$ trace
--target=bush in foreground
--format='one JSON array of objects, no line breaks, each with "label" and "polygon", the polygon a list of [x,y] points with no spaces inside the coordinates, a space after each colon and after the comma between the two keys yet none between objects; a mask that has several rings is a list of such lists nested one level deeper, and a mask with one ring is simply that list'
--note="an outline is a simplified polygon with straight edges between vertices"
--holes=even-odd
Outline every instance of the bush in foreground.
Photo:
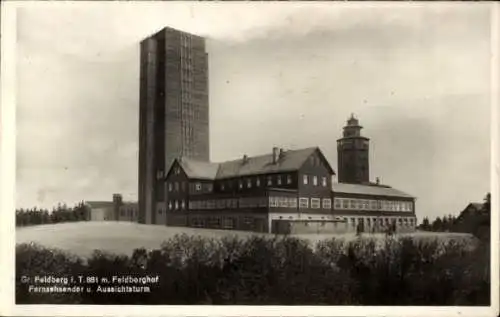
[{"label": "bush in foreground", "polygon": [[[149,251],[142,249],[135,250],[132,256],[121,256],[97,251],[86,261],[58,251],[31,245],[21,245],[17,246],[16,269],[16,300],[18,304],[33,303],[76,304],[153,304],[284,305],[489,305],[490,276],[488,247],[484,245],[472,250],[462,243],[451,240],[445,244],[434,241],[420,241],[410,238],[389,238],[381,244],[369,239],[359,239],[348,242],[334,239],[322,241],[313,249],[306,241],[288,237],[271,239],[263,237],[211,239],[181,235],[164,242],[160,249]],[[74,277],[108,277],[125,275],[134,276],[159,276],[159,283],[147,284],[150,288],[150,293],[110,293],[84,292],[70,295],[29,293],[28,284],[20,282],[22,276],[34,277],[36,275],[46,275]],[[94,291],[97,285],[92,284]]]}]

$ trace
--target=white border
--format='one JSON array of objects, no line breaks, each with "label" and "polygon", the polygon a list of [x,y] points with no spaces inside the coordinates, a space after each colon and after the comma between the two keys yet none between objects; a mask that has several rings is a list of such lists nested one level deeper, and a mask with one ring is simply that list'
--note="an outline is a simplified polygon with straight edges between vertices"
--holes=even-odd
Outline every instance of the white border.
[{"label": "white border", "polygon": [[[474,5],[491,5],[492,19],[491,45],[492,61],[491,85],[492,97],[491,143],[492,149],[491,155],[492,231],[492,273],[492,306],[483,308],[471,307],[390,307],[348,306],[216,306],[129,306],[125,309],[121,306],[50,305],[14,305],[14,262],[15,228],[14,224],[15,196],[15,117],[16,65],[15,61],[16,25],[16,9],[25,6],[38,6],[43,7],[55,5],[55,2],[6,1],[2,3],[1,20],[1,104],[0,163],[1,186],[0,195],[0,256],[0,315],[15,316],[143,316],[147,315],[170,316],[303,316],[309,315],[320,316],[357,316],[361,315],[378,316],[498,316],[499,288],[498,290],[499,272],[498,258],[499,222],[499,177],[500,173],[498,144],[499,138],[499,65],[498,58],[500,5],[496,3],[482,3]],[[335,3],[340,6],[420,6],[424,3]],[[99,5],[98,3],[76,2],[60,2],[56,5],[77,6]],[[254,3],[245,5],[302,5],[295,2],[276,3]],[[229,4],[213,3],[204,3],[204,5],[239,5],[233,2]],[[135,3],[128,2],[123,5],[135,5]],[[309,5],[322,5],[320,3],[306,4]],[[451,2],[450,5],[464,5]]]}]

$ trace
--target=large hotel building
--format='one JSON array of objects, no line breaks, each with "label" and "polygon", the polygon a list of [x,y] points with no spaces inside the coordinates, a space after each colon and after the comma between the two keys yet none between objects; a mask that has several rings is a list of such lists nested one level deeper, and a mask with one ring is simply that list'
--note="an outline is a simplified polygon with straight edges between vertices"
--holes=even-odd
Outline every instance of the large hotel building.
[{"label": "large hotel building", "polygon": [[[281,233],[320,232],[345,232],[350,231],[379,232],[392,228],[398,231],[413,231],[416,225],[415,198],[391,187],[370,181],[369,160],[369,139],[363,136],[358,119],[352,115],[343,130],[343,135],[337,142],[338,168],[336,173],[318,147],[285,150],[275,147],[267,154],[250,157],[243,154],[239,159],[216,163],[209,161],[208,59],[203,38],[169,28],[165,28],[141,42],[139,146],[139,205],[124,204],[119,195],[115,196],[112,211],[101,215],[106,219],[136,221],[140,223]],[[336,174],[338,181],[333,181]]]}]

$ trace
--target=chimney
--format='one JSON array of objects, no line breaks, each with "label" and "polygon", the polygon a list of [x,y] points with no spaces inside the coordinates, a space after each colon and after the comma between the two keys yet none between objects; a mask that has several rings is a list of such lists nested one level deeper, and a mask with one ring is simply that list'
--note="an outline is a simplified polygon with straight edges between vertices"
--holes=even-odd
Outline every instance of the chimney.
[{"label": "chimney", "polygon": [[276,164],[278,162],[279,156],[279,151],[278,147],[273,147],[272,153],[273,163],[274,164]]},{"label": "chimney", "polygon": [[243,156],[243,160],[242,163],[245,164],[248,162],[248,157],[245,153]]},{"label": "chimney", "polygon": [[282,160],[280,159],[284,158],[285,152],[286,151],[282,148],[280,148],[279,153],[279,159]]}]

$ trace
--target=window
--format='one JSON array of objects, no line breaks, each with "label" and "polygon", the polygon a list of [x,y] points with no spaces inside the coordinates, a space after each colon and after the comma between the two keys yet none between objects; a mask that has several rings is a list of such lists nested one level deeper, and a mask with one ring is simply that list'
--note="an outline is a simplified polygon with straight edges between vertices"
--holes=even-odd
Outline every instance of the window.
[{"label": "window", "polygon": [[277,185],[281,185],[282,183],[281,176],[279,175],[275,178],[277,178]]},{"label": "window", "polygon": [[242,189],[243,188],[243,184],[242,180],[239,180],[238,185],[239,183],[239,188]]},{"label": "window", "polygon": [[220,186],[221,191],[224,191],[225,188],[223,183],[221,183]]},{"label": "window", "polygon": [[184,210],[186,206],[185,207],[185,202],[183,199],[181,202],[181,209],[183,209]]},{"label": "window", "polygon": [[311,198],[311,208],[316,209],[320,208],[321,202],[322,201],[318,198]]},{"label": "window", "polygon": [[168,191],[171,192],[173,188],[172,183],[169,182],[168,185]]},{"label": "window", "polygon": [[183,193],[186,189],[186,183],[185,182],[181,182],[181,191],[183,191]]},{"label": "window", "polygon": [[342,199],[342,205],[343,209],[348,209],[349,207],[349,200],[346,199]]},{"label": "window", "polygon": [[234,228],[234,219],[232,218],[224,218],[223,221],[223,228],[231,229]]},{"label": "window", "polygon": [[326,177],[322,177],[322,185],[323,187],[327,187],[327,178]]},{"label": "window", "polygon": [[176,167],[174,172],[175,172],[176,175],[180,174],[180,168],[178,167]]},{"label": "window", "polygon": [[288,200],[287,197],[279,197],[279,207],[286,208],[289,206],[288,204]]},{"label": "window", "polygon": [[341,203],[342,203],[341,199],[337,198],[334,198],[335,209],[340,209],[341,207]]},{"label": "window", "polygon": [[256,187],[260,187],[260,179],[258,176],[256,179]]},{"label": "window", "polygon": [[308,198],[301,197],[300,199],[299,197],[299,207],[302,208],[308,208],[308,200],[309,202]]},{"label": "window", "polygon": [[247,181],[247,187],[250,188],[252,187],[252,183],[250,178],[248,178]]},{"label": "window", "polygon": [[269,207],[278,207],[279,202],[278,201],[277,197],[274,197],[270,196],[269,199]]},{"label": "window", "polygon": [[318,177],[317,176],[313,176],[313,184],[314,186],[318,186]]},{"label": "window", "polygon": [[288,204],[289,208],[297,208],[297,198],[288,198]]},{"label": "window", "polygon": [[308,184],[308,175],[303,175],[303,184],[306,185]]},{"label": "window", "polygon": [[331,199],[329,198],[324,198],[322,202],[323,204],[323,209],[331,209]]},{"label": "window", "polygon": [[170,210],[172,210],[172,203],[173,202],[169,201],[168,208]]},{"label": "window", "polygon": [[207,184],[207,190],[210,192],[214,191],[213,190],[213,184]]},{"label": "window", "polygon": [[356,200],[349,200],[349,205],[350,209],[355,209],[357,204],[356,205]]},{"label": "window", "polygon": [[372,210],[376,210],[377,208],[377,201],[373,200],[371,200],[370,203],[370,209]]},{"label": "window", "polygon": [[291,184],[292,182],[292,176],[291,175],[287,175],[287,184]]},{"label": "window", "polygon": [[179,191],[179,184],[180,183],[176,182],[174,184],[175,191]]},{"label": "window", "polygon": [[273,177],[269,176],[267,178],[267,184],[268,186],[272,186],[272,178]]},{"label": "window", "polygon": [[201,183],[196,183],[195,186],[196,191],[201,191],[202,188]]},{"label": "window", "polygon": [[175,209],[176,211],[179,207],[178,201],[176,199],[175,204]]}]

